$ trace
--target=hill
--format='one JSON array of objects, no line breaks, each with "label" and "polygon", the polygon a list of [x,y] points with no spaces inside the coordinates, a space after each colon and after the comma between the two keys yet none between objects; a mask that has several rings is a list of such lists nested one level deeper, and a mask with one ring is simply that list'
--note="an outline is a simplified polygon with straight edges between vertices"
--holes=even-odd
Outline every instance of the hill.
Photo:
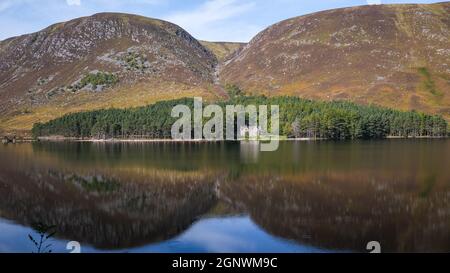
[{"label": "hill", "polygon": [[385,5],[363,6],[325,11],[286,20],[278,23],[261,32],[230,61],[221,68],[220,75],[222,83],[235,84],[248,93],[276,96],[281,95],[293,95],[311,99],[324,100],[346,100],[362,104],[376,104],[404,110],[417,110],[435,114],[441,114],[450,119],[450,2],[436,4],[422,5]]},{"label": "hill", "polygon": [[115,13],[102,13],[53,25],[41,31],[0,41],[0,134],[29,134],[34,123],[48,121],[70,113],[109,108],[128,108],[148,105],[158,101],[197,96],[201,96],[207,101],[221,100],[232,97],[234,93],[256,95],[281,96],[285,95],[324,101],[343,100],[366,105],[374,104],[399,110],[415,110],[429,114],[440,114],[450,121],[450,2],[436,4],[386,5],[362,6],[325,11],[289,19],[278,23],[261,32],[247,44],[238,43],[198,41],[180,27],[168,22],[135,15]]},{"label": "hill", "polygon": [[141,106],[163,99],[197,95],[213,99],[218,96],[213,87],[214,79],[214,69],[217,63],[216,57],[188,33],[181,28],[171,23],[134,15],[111,13],[103,13],[53,25],[39,32],[11,38],[0,43],[0,99],[1,129],[9,131],[25,131],[31,129],[32,124],[38,121],[46,121],[60,116],[66,113],[100,108]]}]

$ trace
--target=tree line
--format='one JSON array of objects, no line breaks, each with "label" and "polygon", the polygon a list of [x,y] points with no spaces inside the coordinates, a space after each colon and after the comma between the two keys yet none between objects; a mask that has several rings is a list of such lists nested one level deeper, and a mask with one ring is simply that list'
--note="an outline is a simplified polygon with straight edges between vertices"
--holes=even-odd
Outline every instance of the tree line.
[{"label": "tree line", "polygon": [[[296,97],[236,96],[227,101],[219,102],[220,106],[231,105],[279,105],[280,111],[280,135],[297,138],[301,137],[335,139],[380,139],[388,136],[409,137],[438,137],[447,136],[447,121],[440,116],[426,114],[414,111],[401,111],[375,106],[366,106],[340,101],[327,102],[307,100]],[[80,138],[160,138],[167,139],[171,138],[171,128],[176,119],[170,116],[173,107],[179,104],[184,104],[193,109],[193,99],[184,98],[175,100],[162,101],[148,106],[125,109],[107,109],[69,114],[45,123],[36,123],[33,127],[32,132],[34,137],[57,135]]]}]

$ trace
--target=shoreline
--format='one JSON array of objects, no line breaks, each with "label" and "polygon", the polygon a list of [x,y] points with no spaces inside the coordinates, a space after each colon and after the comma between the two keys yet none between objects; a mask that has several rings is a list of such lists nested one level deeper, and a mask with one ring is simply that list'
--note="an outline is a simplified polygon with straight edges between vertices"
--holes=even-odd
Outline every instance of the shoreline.
[{"label": "shoreline", "polygon": [[[37,139],[28,139],[18,140],[15,142],[33,142],[37,141],[58,142],[80,142],[103,143],[153,143],[163,142],[172,143],[181,142],[190,143],[188,142],[197,143],[220,142],[234,142],[247,141],[251,142],[258,141],[269,141],[269,139],[256,139],[234,140],[215,140],[197,139],[185,140],[163,139],[138,138],[122,139],[117,138],[101,139],[97,139],[87,138],[85,139],[69,137],[40,137]],[[369,139],[372,140],[378,140],[401,139],[448,139],[448,136],[425,136],[411,137],[389,136],[385,137],[387,138],[379,139]],[[327,141],[331,140],[334,141],[353,141],[351,140],[335,140],[324,138],[280,138],[278,139],[273,139],[271,140],[286,141]],[[359,138],[354,140],[360,140]]]},{"label": "shoreline", "polygon": [[[6,141],[4,137],[2,143],[5,144],[24,143],[44,141],[45,142],[80,142],[103,143],[173,143],[179,142],[190,143],[188,142],[197,143],[220,142],[241,142],[239,141],[255,142],[275,140],[282,141],[364,141],[364,139],[360,139],[336,140],[324,138],[287,138],[285,137],[269,139],[256,139],[234,140],[225,140],[227,139],[219,140],[196,139],[186,140],[164,139],[138,138],[129,138],[125,139],[117,138],[100,139],[92,138],[83,138],[56,136],[51,136],[49,137],[38,137],[37,139],[29,138],[12,138]],[[412,137],[390,136],[385,137],[387,138],[373,139],[366,139],[369,140],[381,140],[404,139],[448,139],[450,136],[422,136]]]}]

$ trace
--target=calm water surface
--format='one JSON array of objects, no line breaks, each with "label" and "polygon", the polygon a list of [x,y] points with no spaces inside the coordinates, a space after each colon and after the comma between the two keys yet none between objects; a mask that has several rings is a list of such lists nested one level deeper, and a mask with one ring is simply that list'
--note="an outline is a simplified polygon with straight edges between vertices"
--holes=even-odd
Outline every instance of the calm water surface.
[{"label": "calm water surface", "polygon": [[385,140],[353,142],[282,142],[277,152],[259,152],[258,144],[250,142],[204,143],[33,143],[0,146],[0,252],[33,252],[37,249],[27,235],[38,235],[32,227],[37,223],[55,226],[56,232],[51,248],[53,252],[68,252],[65,245],[70,241],[80,241],[83,252],[350,252],[364,252],[368,241],[379,241],[384,252],[450,252],[450,140]]}]

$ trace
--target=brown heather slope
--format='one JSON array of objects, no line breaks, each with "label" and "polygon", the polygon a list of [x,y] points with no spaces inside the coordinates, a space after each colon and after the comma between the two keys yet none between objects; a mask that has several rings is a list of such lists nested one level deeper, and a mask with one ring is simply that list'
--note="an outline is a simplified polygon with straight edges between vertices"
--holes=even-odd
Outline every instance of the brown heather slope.
[{"label": "brown heather slope", "polygon": [[215,42],[203,41],[199,41],[202,45],[211,51],[217,58],[219,62],[222,62],[227,60],[230,58],[246,45],[246,43],[230,42]]},{"label": "brown heather slope", "polygon": [[220,73],[222,83],[235,83],[248,93],[261,93],[269,95],[294,95],[312,99],[337,100],[343,99],[365,104],[373,103],[399,109],[414,109],[430,113],[439,113],[450,119],[450,2],[426,5],[386,5],[364,6],[326,11],[290,19],[276,24],[261,32],[230,61],[222,66]]},{"label": "brown heather slope", "polygon": [[[450,120],[450,2],[429,5],[384,5],[356,7],[326,11],[290,19],[274,25],[257,35],[249,44],[200,42],[176,25],[166,22],[134,15],[111,13],[102,13],[51,26],[39,32],[0,41],[0,134],[28,133],[33,123],[47,121],[70,112],[113,107],[131,107],[145,105],[159,100],[198,95],[211,100],[226,97],[221,85],[236,84],[248,93],[274,95],[292,95],[321,100],[348,100],[364,104],[373,103],[399,109],[411,109],[441,114]],[[86,74],[99,72],[114,73],[119,82],[108,85],[75,87]]]},{"label": "brown heather slope", "polygon": [[[39,32],[3,40],[0,44],[0,131],[7,133],[27,132],[36,121],[46,121],[69,112],[112,107],[125,107],[145,105],[157,100],[197,95],[212,99],[217,97],[214,72],[217,61],[216,57],[183,29],[171,23],[133,15],[109,13],[103,13],[53,25]],[[81,89],[73,88],[86,74],[99,72],[114,73],[118,79],[117,83],[99,87],[87,86]]]}]

